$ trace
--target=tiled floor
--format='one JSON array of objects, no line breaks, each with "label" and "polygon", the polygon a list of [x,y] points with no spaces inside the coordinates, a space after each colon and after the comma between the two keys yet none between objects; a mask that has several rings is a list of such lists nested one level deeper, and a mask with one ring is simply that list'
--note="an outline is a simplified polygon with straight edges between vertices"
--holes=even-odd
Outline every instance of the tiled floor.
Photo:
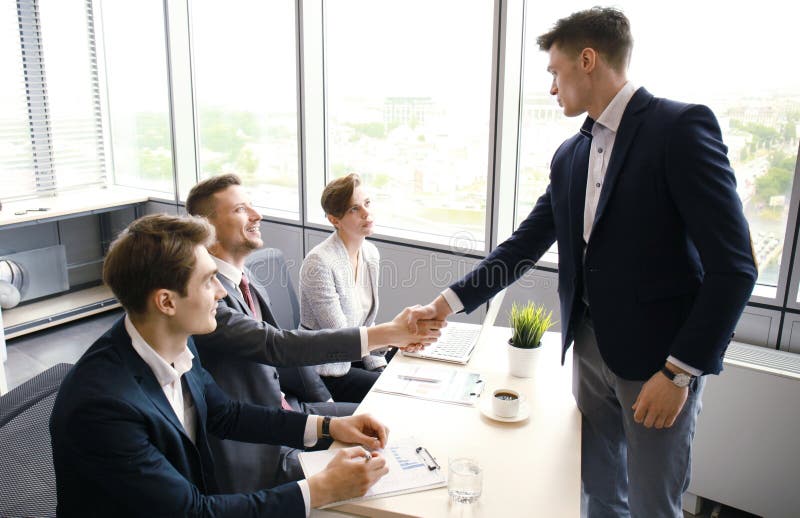
[{"label": "tiled floor", "polygon": [[[66,324],[7,341],[8,360],[6,364],[9,390],[59,362],[74,363],[93,342],[107,330],[123,313],[119,309],[80,320],[80,322]],[[753,518],[756,516],[723,505],[716,513],[715,502],[705,501],[700,515],[684,514],[685,518]]]},{"label": "tiled floor", "polygon": [[10,390],[57,363],[74,363],[93,342],[107,330],[123,313],[120,309],[82,319],[77,323],[69,323],[19,337],[6,341],[8,357],[6,365],[7,382]]}]

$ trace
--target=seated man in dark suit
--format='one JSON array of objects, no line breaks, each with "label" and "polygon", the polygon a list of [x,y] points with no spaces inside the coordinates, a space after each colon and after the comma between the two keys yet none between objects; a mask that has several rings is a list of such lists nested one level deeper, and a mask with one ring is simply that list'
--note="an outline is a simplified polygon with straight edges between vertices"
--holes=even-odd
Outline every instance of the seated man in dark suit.
[{"label": "seated man in dark suit", "polygon": [[307,516],[311,508],[362,494],[388,470],[381,455],[365,463],[362,447],[343,449],[322,473],[300,481],[242,494],[221,494],[217,486],[208,433],[227,440],[287,444],[297,448],[314,445],[319,438],[332,438],[373,448],[386,444],[387,429],[367,415],[334,418],[313,416],[230,400],[199,362],[191,336],[215,330],[217,301],[227,293],[216,278],[217,270],[205,247],[214,235],[206,220],[158,215],[135,220],[112,245],[104,263],[103,277],[125,309],[127,314],[90,347],[63,381],[53,409],[50,425],[57,490],[59,516]]},{"label": "seated man in dark suit", "polygon": [[[207,217],[216,230],[216,240],[209,249],[218,269],[217,277],[227,292],[217,308],[217,328],[210,334],[193,337],[205,366],[223,390],[238,400],[277,408],[288,405],[282,393],[289,392],[298,399],[295,410],[330,415],[350,415],[357,405],[350,403],[323,403],[331,397],[314,368],[297,366],[359,360],[371,350],[384,346],[432,341],[439,332],[428,327],[439,327],[441,323],[430,322],[421,336],[410,335],[403,319],[371,327],[316,331],[293,331],[280,329],[272,312],[266,291],[252,280],[253,274],[244,266],[247,256],[263,246],[260,231],[261,214],[253,208],[237,175],[227,174],[210,178],[194,186],[187,197],[186,210],[191,215]],[[242,492],[302,478],[302,472],[294,449],[260,444],[247,444],[211,439],[211,446],[216,462],[218,481],[227,492]],[[291,377],[302,380],[289,389],[283,381],[288,378],[286,370]],[[297,385],[305,388],[298,394]]]}]

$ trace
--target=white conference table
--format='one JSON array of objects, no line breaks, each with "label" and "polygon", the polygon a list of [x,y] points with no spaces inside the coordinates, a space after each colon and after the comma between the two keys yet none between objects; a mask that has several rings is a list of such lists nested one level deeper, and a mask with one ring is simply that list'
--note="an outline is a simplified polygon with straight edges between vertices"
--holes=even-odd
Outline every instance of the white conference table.
[{"label": "white conference table", "polygon": [[398,353],[386,369],[389,374],[404,364],[448,366],[479,372],[486,383],[482,398],[490,398],[493,390],[500,387],[513,388],[526,397],[531,410],[529,419],[516,423],[499,422],[482,415],[478,403],[473,407],[448,404],[371,391],[359,407],[357,413],[369,412],[389,427],[391,437],[413,436],[431,452],[446,473],[449,457],[469,456],[476,458],[484,470],[482,495],[476,504],[456,504],[450,502],[446,487],[342,505],[330,510],[370,517],[494,517],[543,516],[565,518],[580,516],[580,455],[581,419],[571,392],[571,350],[564,366],[560,366],[560,333],[546,333],[535,364],[533,378],[514,378],[508,372],[507,341],[511,334],[510,328],[494,327],[485,329],[469,364],[462,366],[407,357]]}]

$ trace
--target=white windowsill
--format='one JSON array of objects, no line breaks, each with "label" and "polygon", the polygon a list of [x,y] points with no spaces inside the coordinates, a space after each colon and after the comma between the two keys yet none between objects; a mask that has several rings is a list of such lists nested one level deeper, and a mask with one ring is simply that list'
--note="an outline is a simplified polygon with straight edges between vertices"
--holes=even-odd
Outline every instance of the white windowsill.
[{"label": "white windowsill", "polygon": [[[48,220],[89,211],[109,209],[114,207],[147,202],[155,194],[145,190],[118,187],[97,188],[68,191],[51,196],[4,202],[0,212],[0,227],[10,225]],[[20,214],[15,213],[40,208],[48,208],[44,211],[35,210]]]}]

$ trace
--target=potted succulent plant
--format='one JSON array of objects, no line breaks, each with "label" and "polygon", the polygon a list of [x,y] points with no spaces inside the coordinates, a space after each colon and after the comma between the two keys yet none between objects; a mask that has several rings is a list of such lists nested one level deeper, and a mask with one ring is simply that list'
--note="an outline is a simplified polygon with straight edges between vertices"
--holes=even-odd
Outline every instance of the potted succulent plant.
[{"label": "potted succulent plant", "polygon": [[524,305],[513,304],[509,316],[509,322],[513,333],[509,343],[509,361],[510,373],[517,377],[530,377],[533,371],[532,367],[535,352],[541,345],[541,340],[545,332],[556,323],[552,320],[552,311],[547,311],[544,305],[537,305],[530,301]]}]

